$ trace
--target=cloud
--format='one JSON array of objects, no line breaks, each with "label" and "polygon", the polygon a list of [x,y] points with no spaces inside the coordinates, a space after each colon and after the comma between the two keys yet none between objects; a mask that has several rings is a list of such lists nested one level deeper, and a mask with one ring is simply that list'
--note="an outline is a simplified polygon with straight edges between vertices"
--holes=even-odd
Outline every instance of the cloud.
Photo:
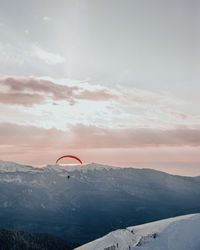
[{"label": "cloud", "polygon": [[45,16],[41,19],[43,19],[43,21],[47,22],[51,21],[51,18],[49,16]]},{"label": "cloud", "polygon": [[23,53],[13,53],[13,46],[9,43],[1,43],[0,41],[0,53],[1,57],[0,63],[2,68],[5,63],[5,65],[9,64],[10,66],[15,65],[19,65],[21,67],[25,60],[24,59]]},{"label": "cloud", "polygon": [[64,142],[67,141],[66,138],[67,133],[64,132],[56,129],[45,129],[39,128],[32,126],[24,126],[8,123],[1,123],[0,126],[0,134],[1,132],[0,139],[0,144],[2,145],[17,146],[22,147],[33,150],[37,148],[38,147],[42,148],[53,147],[53,145],[58,146],[58,144],[63,145]]},{"label": "cloud", "polygon": [[27,36],[30,32],[28,29],[25,29],[24,32]]},{"label": "cloud", "polygon": [[1,103],[10,105],[10,104],[26,106],[32,106],[37,103],[38,104],[45,102],[43,96],[39,94],[22,93],[16,92],[17,93],[12,93],[6,94],[8,93],[1,93],[0,91],[0,101]]},{"label": "cloud", "polygon": [[10,104],[26,106],[32,106],[35,104],[39,104],[43,103],[48,100],[57,101],[63,101],[63,100],[68,102],[72,105],[76,103],[76,101],[80,100],[101,101],[112,100],[110,99],[116,100],[117,96],[113,94],[109,93],[109,91],[104,89],[91,91],[83,89],[82,87],[74,86],[60,85],[47,80],[43,80],[32,78],[20,78],[9,77],[0,79],[0,102],[4,104]]},{"label": "cloud", "polygon": [[117,129],[113,129],[101,128],[94,126],[86,126],[79,124],[71,128],[71,132],[73,136],[73,142],[77,147],[83,145],[84,141],[84,147],[89,148],[123,148],[146,147],[174,146],[200,146],[200,129],[183,128],[181,127],[173,129],[165,129],[137,128]]},{"label": "cloud", "polygon": [[[0,102],[7,104],[16,104],[26,106],[30,106],[34,105],[34,99],[36,104],[44,103],[47,100],[59,101],[63,100],[68,101],[71,105],[75,104],[78,100],[99,101],[114,101],[119,104],[118,108],[123,112],[128,112],[128,114],[133,107],[139,106],[147,109],[147,106],[162,110],[171,105],[178,105],[182,102],[168,93],[159,93],[132,87],[124,88],[117,86],[113,88],[104,87],[94,83],[87,83],[77,82],[73,84],[69,83],[69,79],[63,80],[61,84],[55,79],[46,79],[30,77],[18,77],[0,76]],[[179,118],[187,118],[186,115],[173,111],[165,110],[164,113],[167,112]]]},{"label": "cloud", "polygon": [[27,106],[31,106],[35,104],[40,104],[44,102],[49,99],[54,101],[59,100],[65,100],[73,104],[73,92],[78,88],[74,87],[63,86],[44,80],[39,80],[32,78],[14,78],[8,77],[10,78],[0,79],[0,102],[4,104],[13,104]]},{"label": "cloud", "polygon": [[97,101],[101,101],[114,100],[118,100],[119,98],[120,97],[111,93],[108,92],[110,91],[103,89],[101,90],[97,90],[92,92],[92,91],[85,90],[78,95],[77,98],[78,99],[88,100]]},{"label": "cloud", "polygon": [[37,120],[28,118],[23,121],[13,117],[8,112],[7,116],[0,114],[0,121],[34,125],[48,128],[53,127],[64,130],[66,127],[66,123],[75,124],[80,122],[86,125],[95,125],[98,127],[105,126],[109,128],[118,127],[140,127],[144,125],[150,127],[166,127],[171,128],[178,125],[184,124],[189,126],[200,123],[198,117],[185,114],[176,110],[176,98],[169,97],[169,95],[132,88],[124,88],[118,87],[114,88],[101,86],[96,83],[90,83],[65,79],[60,80],[49,78],[23,77],[12,77],[0,75],[0,102],[2,109],[2,113],[4,108],[12,110],[16,109],[16,114],[21,110],[24,114],[37,116]]},{"label": "cloud", "polygon": [[135,162],[147,164],[153,162],[200,162],[199,154],[200,138],[200,129],[180,128],[170,130],[148,129],[105,129],[92,126],[85,126],[81,124],[72,127],[66,131],[62,131],[54,128],[50,129],[39,128],[32,126],[24,126],[8,123],[0,123],[0,159],[16,161],[28,164],[41,164],[54,163],[57,157],[66,153],[78,155],[84,162],[98,162],[110,164],[118,164],[122,166],[126,166],[128,162],[132,162],[131,166],[138,166],[133,163]]},{"label": "cloud", "polygon": [[23,147],[29,150],[42,150],[49,149],[53,150],[74,149],[98,149],[102,148],[106,149],[128,148],[163,147],[173,146],[176,147],[182,147],[186,146],[195,147],[200,147],[200,129],[182,128],[178,128],[169,130],[153,129],[149,129],[145,128],[141,129],[132,128],[126,129],[106,129],[93,126],[86,126],[82,124],[75,125],[65,132],[54,128],[50,129],[39,128],[32,126],[24,126],[7,123],[0,123],[0,145],[10,145],[18,147]]},{"label": "cloud", "polygon": [[34,45],[33,48],[33,52],[38,58],[42,60],[46,63],[50,65],[58,64],[63,63],[67,60],[59,54],[55,54],[47,51],[36,45]]}]

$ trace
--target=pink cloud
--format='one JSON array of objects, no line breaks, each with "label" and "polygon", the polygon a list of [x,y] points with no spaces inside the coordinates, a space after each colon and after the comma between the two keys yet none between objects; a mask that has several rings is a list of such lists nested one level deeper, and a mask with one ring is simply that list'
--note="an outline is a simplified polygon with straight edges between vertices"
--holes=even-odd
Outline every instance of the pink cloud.
[{"label": "pink cloud", "polygon": [[200,129],[180,128],[170,130],[148,129],[105,129],[92,126],[85,126],[80,124],[76,126],[72,126],[69,131],[61,131],[54,128],[50,129],[39,128],[32,126],[23,126],[12,124],[4,124],[0,123],[0,159],[16,161],[23,163],[36,165],[40,164],[55,163],[56,158],[63,154],[74,154],[78,156],[85,162],[99,162],[109,164],[126,166],[128,163],[133,162],[132,167],[135,163],[166,162],[172,161],[177,162],[200,162],[199,150],[200,142]]},{"label": "pink cloud", "polygon": [[13,104],[14,105],[30,106],[33,106],[35,104],[40,104],[44,102],[45,100],[45,99],[42,95],[38,94],[22,93],[18,92],[14,93],[4,93],[0,92],[0,102],[7,105]]},{"label": "pink cloud", "polygon": [[84,91],[80,93],[77,97],[78,99],[82,99],[98,101],[105,101],[110,100],[114,99],[112,100],[117,100],[119,97],[116,95],[109,93],[108,90],[103,90],[105,89],[101,90],[100,90],[92,92],[87,90]]},{"label": "pink cloud", "polygon": [[75,145],[82,145],[83,140],[85,143],[84,147],[93,148],[119,148],[146,147],[169,146],[186,146],[184,145],[193,146],[200,146],[200,129],[179,128],[168,130],[155,129],[145,128],[139,128],[117,129],[111,129],[99,128],[95,126],[86,126],[79,124],[71,128],[71,132],[74,138]]},{"label": "pink cloud", "polygon": [[80,124],[73,126],[67,131],[62,131],[54,128],[48,129],[39,128],[32,126],[22,126],[14,124],[4,123],[0,123],[0,145],[2,146],[7,145],[19,147],[30,150],[45,149],[51,149],[55,148],[59,150],[64,148],[77,149],[87,149],[110,148],[137,148],[171,146],[177,147],[187,146],[196,147],[200,146],[200,129],[180,128],[168,130],[154,129],[150,129],[146,128],[142,129],[133,128],[127,129],[109,129],[99,128],[95,126],[87,126]]},{"label": "pink cloud", "polygon": [[54,128],[50,129],[45,129],[32,126],[22,126],[14,124],[0,123],[0,145],[8,144],[17,145],[15,144],[41,147],[50,148],[54,146],[61,148],[66,146],[72,148],[86,148],[90,149],[95,148],[124,148],[145,147],[178,146],[189,146],[196,147],[200,146],[200,129],[178,128],[169,130],[153,129],[148,128],[110,129],[101,128],[94,126],[86,126],[82,124],[71,126],[70,131],[62,131]]},{"label": "pink cloud", "polygon": [[62,100],[69,102],[71,105],[75,104],[77,100],[82,99],[82,100],[99,101],[104,101],[112,99],[116,99],[118,97],[108,92],[110,91],[104,89],[92,91],[86,90],[77,86],[78,87],[73,87],[65,85],[61,85],[45,80],[41,80],[33,78],[21,78],[7,77],[9,78],[0,79],[0,102],[8,105],[10,104],[28,106],[32,106],[35,104],[39,104],[43,103],[47,100],[57,101]]}]

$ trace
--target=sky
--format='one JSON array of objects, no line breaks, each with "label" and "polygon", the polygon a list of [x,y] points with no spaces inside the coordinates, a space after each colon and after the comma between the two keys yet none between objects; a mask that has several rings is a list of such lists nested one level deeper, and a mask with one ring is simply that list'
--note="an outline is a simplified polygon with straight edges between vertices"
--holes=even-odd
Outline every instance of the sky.
[{"label": "sky", "polygon": [[85,163],[95,162],[125,167],[152,168],[179,175],[200,175],[200,83],[200,33],[199,29],[200,15],[200,2],[196,0],[74,0],[20,0],[16,1],[0,0],[0,159],[38,166],[53,164],[58,157],[64,154],[72,154],[78,156]]}]

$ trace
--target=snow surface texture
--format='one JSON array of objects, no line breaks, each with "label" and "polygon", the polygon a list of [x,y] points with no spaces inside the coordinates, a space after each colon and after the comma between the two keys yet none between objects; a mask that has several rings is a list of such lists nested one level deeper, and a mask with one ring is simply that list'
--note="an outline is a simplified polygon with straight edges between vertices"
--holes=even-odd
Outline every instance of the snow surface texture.
[{"label": "snow surface texture", "polygon": [[76,250],[111,250],[109,249],[116,250],[200,250],[200,214],[190,214],[192,215],[181,216],[158,221],[128,228],[114,231],[108,234],[103,237],[84,245],[80,247],[76,248]]}]

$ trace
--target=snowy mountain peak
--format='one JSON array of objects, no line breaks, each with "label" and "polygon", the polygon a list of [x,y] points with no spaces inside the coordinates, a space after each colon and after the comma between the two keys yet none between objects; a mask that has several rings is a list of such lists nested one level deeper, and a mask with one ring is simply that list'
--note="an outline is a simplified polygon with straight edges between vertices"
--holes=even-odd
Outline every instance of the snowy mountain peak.
[{"label": "snowy mountain peak", "polygon": [[66,169],[68,168],[61,167],[63,166],[55,165],[48,165],[43,168],[42,169],[47,172],[54,172],[61,173],[68,170]]},{"label": "snowy mountain peak", "polygon": [[27,172],[34,171],[35,169],[34,167],[26,165],[19,164],[14,162],[4,161],[0,160],[0,172]]},{"label": "snowy mountain peak", "polygon": [[48,165],[43,169],[50,171],[54,171],[60,173],[64,172],[65,171],[69,172],[78,171],[76,170],[86,172],[89,170],[104,170],[115,169],[118,167],[113,167],[105,165],[94,163],[89,163],[91,164],[81,165],[52,165]]},{"label": "snowy mountain peak", "polygon": [[114,231],[108,234],[103,237],[84,245],[80,247],[76,248],[76,250],[92,250],[111,249],[122,250],[126,249],[133,250],[169,250],[167,249],[174,250],[195,250],[199,249],[200,245],[200,239],[199,235],[200,227],[200,214],[190,214],[192,215],[181,216],[158,221],[137,226],[129,227],[125,229],[119,230]]},{"label": "snowy mountain peak", "polygon": [[90,170],[106,170],[113,169],[117,169],[117,167],[110,166],[96,163],[91,163],[89,164],[76,166],[74,167],[75,171],[77,169],[84,171],[87,170],[85,171]]},{"label": "snowy mountain peak", "polygon": [[48,165],[42,168],[34,167],[28,165],[24,165],[13,162],[5,161],[0,160],[0,173],[9,172],[54,172],[58,174],[61,174],[66,172],[81,171],[86,172],[89,170],[102,170],[117,169],[117,167],[113,167],[105,165],[94,163],[92,163],[84,165]]}]

